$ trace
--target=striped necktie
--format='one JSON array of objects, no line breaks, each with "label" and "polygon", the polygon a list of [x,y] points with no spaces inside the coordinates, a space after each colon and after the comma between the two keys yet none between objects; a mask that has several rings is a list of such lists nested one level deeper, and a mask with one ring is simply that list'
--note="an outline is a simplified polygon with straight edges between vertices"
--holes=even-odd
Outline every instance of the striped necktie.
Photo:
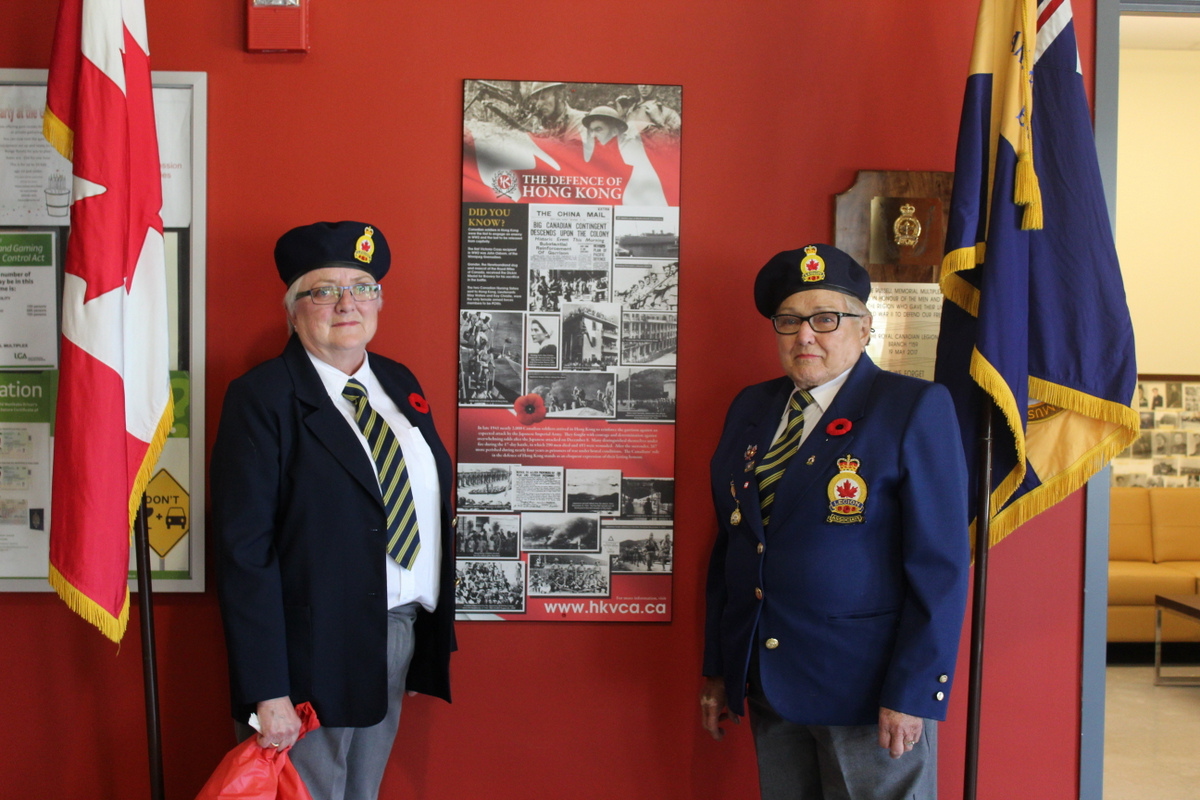
[{"label": "striped necktie", "polygon": [[350,379],[341,394],[355,406],[355,420],[367,441],[376,465],[381,493],[387,517],[387,553],[404,568],[411,569],[420,550],[418,525],[408,472],[398,440],[385,421],[369,404],[365,387],[356,380]]},{"label": "striped necktie", "polygon": [[806,390],[796,389],[790,397],[787,420],[783,430],[755,471],[758,484],[763,526],[768,526],[770,519],[770,511],[775,498],[774,486],[782,477],[790,459],[798,451],[804,428],[804,408],[813,401],[813,397]]}]

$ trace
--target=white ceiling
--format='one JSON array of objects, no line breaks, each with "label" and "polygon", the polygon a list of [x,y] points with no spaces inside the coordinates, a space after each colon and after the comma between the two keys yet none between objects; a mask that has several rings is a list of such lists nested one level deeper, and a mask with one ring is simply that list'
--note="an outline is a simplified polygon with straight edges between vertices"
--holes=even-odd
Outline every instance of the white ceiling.
[{"label": "white ceiling", "polygon": [[1120,26],[1120,45],[1122,49],[1183,50],[1200,50],[1200,15],[1144,15],[1122,14]]}]

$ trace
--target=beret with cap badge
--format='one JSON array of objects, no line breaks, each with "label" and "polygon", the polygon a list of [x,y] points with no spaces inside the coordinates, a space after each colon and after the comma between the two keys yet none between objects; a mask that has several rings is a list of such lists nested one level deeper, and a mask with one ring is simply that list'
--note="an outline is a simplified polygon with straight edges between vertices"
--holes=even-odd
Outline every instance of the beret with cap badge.
[{"label": "beret with cap badge", "polygon": [[339,222],[319,222],[294,228],[279,238],[274,251],[274,256],[278,272],[284,283],[289,286],[298,278],[307,272],[325,267],[348,267],[360,269],[372,275],[376,281],[381,280],[390,268],[390,250],[383,234],[378,228],[362,222],[343,221]]},{"label": "beret with cap badge", "polygon": [[826,244],[812,244],[802,248],[778,253],[760,270],[755,281],[754,294],[756,308],[765,318],[774,315],[782,302],[795,293],[815,289],[826,289],[853,296],[865,303],[870,295],[870,278],[867,270],[845,252]]}]

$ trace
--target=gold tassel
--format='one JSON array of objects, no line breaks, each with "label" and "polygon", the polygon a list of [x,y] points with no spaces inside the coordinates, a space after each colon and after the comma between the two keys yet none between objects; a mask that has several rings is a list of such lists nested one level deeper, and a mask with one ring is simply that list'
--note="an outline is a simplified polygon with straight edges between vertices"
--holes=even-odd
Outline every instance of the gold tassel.
[{"label": "gold tassel", "polygon": [[1018,158],[1015,177],[1014,198],[1017,204],[1025,206],[1022,221],[1022,230],[1039,230],[1043,228],[1043,213],[1039,180],[1034,167],[1032,152],[1032,141],[1028,150],[1022,151]]}]

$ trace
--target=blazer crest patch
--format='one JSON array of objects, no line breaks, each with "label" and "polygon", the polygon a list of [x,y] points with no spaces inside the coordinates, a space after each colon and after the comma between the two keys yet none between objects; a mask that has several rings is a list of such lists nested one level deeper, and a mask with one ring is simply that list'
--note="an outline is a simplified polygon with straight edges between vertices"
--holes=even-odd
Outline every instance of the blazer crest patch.
[{"label": "blazer crest patch", "polygon": [[863,513],[868,492],[868,488],[864,479],[858,473],[861,461],[848,453],[837,460],[839,471],[830,481],[827,488],[830,512],[825,522],[847,524],[860,523],[864,521]]}]

